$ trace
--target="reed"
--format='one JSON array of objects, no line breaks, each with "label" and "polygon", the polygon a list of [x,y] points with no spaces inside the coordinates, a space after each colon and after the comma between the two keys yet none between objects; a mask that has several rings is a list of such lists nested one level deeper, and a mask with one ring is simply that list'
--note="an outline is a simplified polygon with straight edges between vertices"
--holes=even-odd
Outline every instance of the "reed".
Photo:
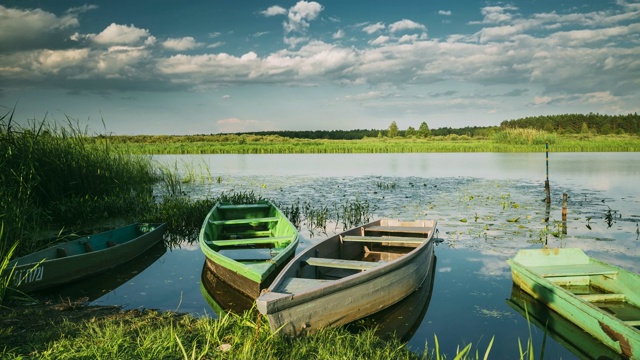
[{"label": "reed", "polygon": [[96,141],[69,118],[67,127],[61,127],[44,119],[40,121],[33,121],[23,128],[13,122],[13,111],[0,117],[0,197],[4,198],[0,206],[0,218],[5,224],[5,238],[20,242],[15,255],[19,255],[32,251],[42,245],[32,240],[42,231],[51,230],[57,232],[62,228],[93,223],[115,217],[135,217],[143,207],[152,202],[152,186],[160,178],[147,158],[129,155],[125,148],[113,148],[108,141]]}]

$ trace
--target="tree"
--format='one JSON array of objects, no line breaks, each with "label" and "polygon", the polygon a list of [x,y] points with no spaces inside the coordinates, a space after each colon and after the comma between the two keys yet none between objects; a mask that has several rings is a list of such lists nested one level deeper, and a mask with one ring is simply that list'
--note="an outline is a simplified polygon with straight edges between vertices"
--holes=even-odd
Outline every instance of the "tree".
[{"label": "tree", "polygon": [[405,133],[406,137],[412,137],[416,136],[417,132],[415,128],[411,126],[409,126],[406,131]]},{"label": "tree", "polygon": [[431,136],[431,131],[428,126],[426,122],[422,122],[417,132],[418,132],[418,135],[423,138],[426,138]]},{"label": "tree", "polygon": [[399,135],[399,131],[398,127],[395,121],[393,121],[389,127],[388,130],[388,137],[393,138]]}]

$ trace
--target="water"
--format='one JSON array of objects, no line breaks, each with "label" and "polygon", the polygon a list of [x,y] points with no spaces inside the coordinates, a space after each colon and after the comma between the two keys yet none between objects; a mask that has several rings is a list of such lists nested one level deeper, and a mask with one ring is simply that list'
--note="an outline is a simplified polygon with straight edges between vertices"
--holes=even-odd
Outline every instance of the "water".
[{"label": "water", "polygon": [[[184,185],[183,191],[195,198],[215,196],[228,191],[251,191],[284,204],[303,201],[334,207],[348,200],[365,200],[373,206],[373,216],[409,219],[429,218],[438,220],[439,236],[445,241],[436,247],[437,264],[426,314],[414,315],[416,324],[408,331],[410,348],[421,351],[428,343],[432,348],[436,334],[442,351],[451,355],[459,344],[474,343],[482,354],[494,336],[491,358],[514,358],[519,354],[518,339],[525,345],[529,335],[529,325],[508,300],[512,297],[512,280],[506,260],[522,248],[559,247],[580,247],[590,255],[640,273],[640,228],[640,192],[637,181],[640,170],[640,153],[553,153],[549,154],[550,208],[546,208],[544,186],[546,175],[545,153],[510,154],[492,153],[447,153],[440,154],[219,155],[154,156],[155,160],[170,167],[176,166],[184,173],[206,174],[197,183]],[[123,271],[128,280],[111,292],[89,296],[93,304],[190,312],[198,316],[217,316],[201,292],[200,281],[204,258],[195,239],[185,239],[181,246],[152,256],[146,269]],[[300,250],[342,229],[340,224],[331,224],[325,229],[303,229]],[[561,345],[563,341],[548,338],[545,352],[547,357],[570,359],[577,356]],[[543,338],[542,331],[532,325],[534,348],[539,351]],[[562,194],[568,194],[568,213],[564,223],[561,216]],[[105,281],[93,279],[93,285]]]}]

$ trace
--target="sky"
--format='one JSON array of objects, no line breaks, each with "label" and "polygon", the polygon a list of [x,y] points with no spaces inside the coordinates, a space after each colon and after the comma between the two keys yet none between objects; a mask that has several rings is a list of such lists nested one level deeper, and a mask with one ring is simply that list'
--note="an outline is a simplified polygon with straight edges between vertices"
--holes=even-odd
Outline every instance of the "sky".
[{"label": "sky", "polygon": [[387,129],[394,120],[401,130],[426,122],[431,129],[446,127],[497,126],[503,121],[531,116],[592,112],[612,115],[634,113],[640,109],[640,2],[629,0],[531,0],[493,1],[458,0],[362,1],[196,0],[74,1],[0,0],[0,116],[14,110],[13,121],[24,124],[45,119],[63,124],[71,120],[96,133],[120,134],[178,135],[287,130]]}]

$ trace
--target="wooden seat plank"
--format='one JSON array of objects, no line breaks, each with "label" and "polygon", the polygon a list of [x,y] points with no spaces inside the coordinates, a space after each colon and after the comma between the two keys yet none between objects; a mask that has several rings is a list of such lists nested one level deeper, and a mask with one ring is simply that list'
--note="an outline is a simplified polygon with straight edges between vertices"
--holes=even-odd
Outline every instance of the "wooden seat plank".
[{"label": "wooden seat plank", "polygon": [[358,270],[367,270],[378,266],[381,262],[373,262],[350,260],[335,259],[325,258],[312,258],[307,258],[306,263],[313,266],[347,269]]},{"label": "wooden seat plank", "polygon": [[285,279],[279,287],[278,286],[277,292],[292,294],[299,293],[315,288],[323,286],[334,281],[334,280],[313,279],[301,278],[292,278],[294,277]]},{"label": "wooden seat plank", "polygon": [[238,246],[256,244],[268,244],[281,242],[294,239],[292,235],[287,236],[271,237],[250,238],[244,239],[215,240],[207,243],[212,244],[218,246]]},{"label": "wooden seat plank", "polygon": [[216,220],[210,221],[216,225],[233,225],[244,224],[257,223],[276,222],[281,219],[278,217],[265,217],[263,218],[258,218],[238,219],[220,220]]},{"label": "wooden seat plank", "polygon": [[539,266],[529,267],[529,269],[539,274],[543,277],[559,277],[582,276],[605,275],[617,275],[617,271],[601,265],[595,264],[573,264],[571,265]]},{"label": "wooden seat plank", "polygon": [[365,232],[375,232],[398,233],[413,233],[424,234],[426,235],[435,230],[431,227],[424,227],[420,226],[416,227],[406,226],[369,226],[371,227],[364,228]]},{"label": "wooden seat plank", "polygon": [[590,294],[578,295],[578,297],[586,301],[591,302],[621,302],[625,301],[626,297],[624,294],[612,293],[606,294]]},{"label": "wooden seat plank", "polygon": [[229,209],[254,209],[267,208],[271,207],[269,205],[265,203],[266,204],[239,204],[219,205],[218,209],[224,209],[222,210]]},{"label": "wooden seat plank", "polygon": [[225,249],[218,252],[222,255],[236,261],[266,261],[272,259],[272,255],[270,249]]},{"label": "wooden seat plank", "polygon": [[384,237],[378,236],[357,236],[349,235],[342,237],[343,241],[354,242],[390,242],[411,243],[415,243],[420,244],[429,239],[427,238],[408,237],[396,236],[388,236]]}]

